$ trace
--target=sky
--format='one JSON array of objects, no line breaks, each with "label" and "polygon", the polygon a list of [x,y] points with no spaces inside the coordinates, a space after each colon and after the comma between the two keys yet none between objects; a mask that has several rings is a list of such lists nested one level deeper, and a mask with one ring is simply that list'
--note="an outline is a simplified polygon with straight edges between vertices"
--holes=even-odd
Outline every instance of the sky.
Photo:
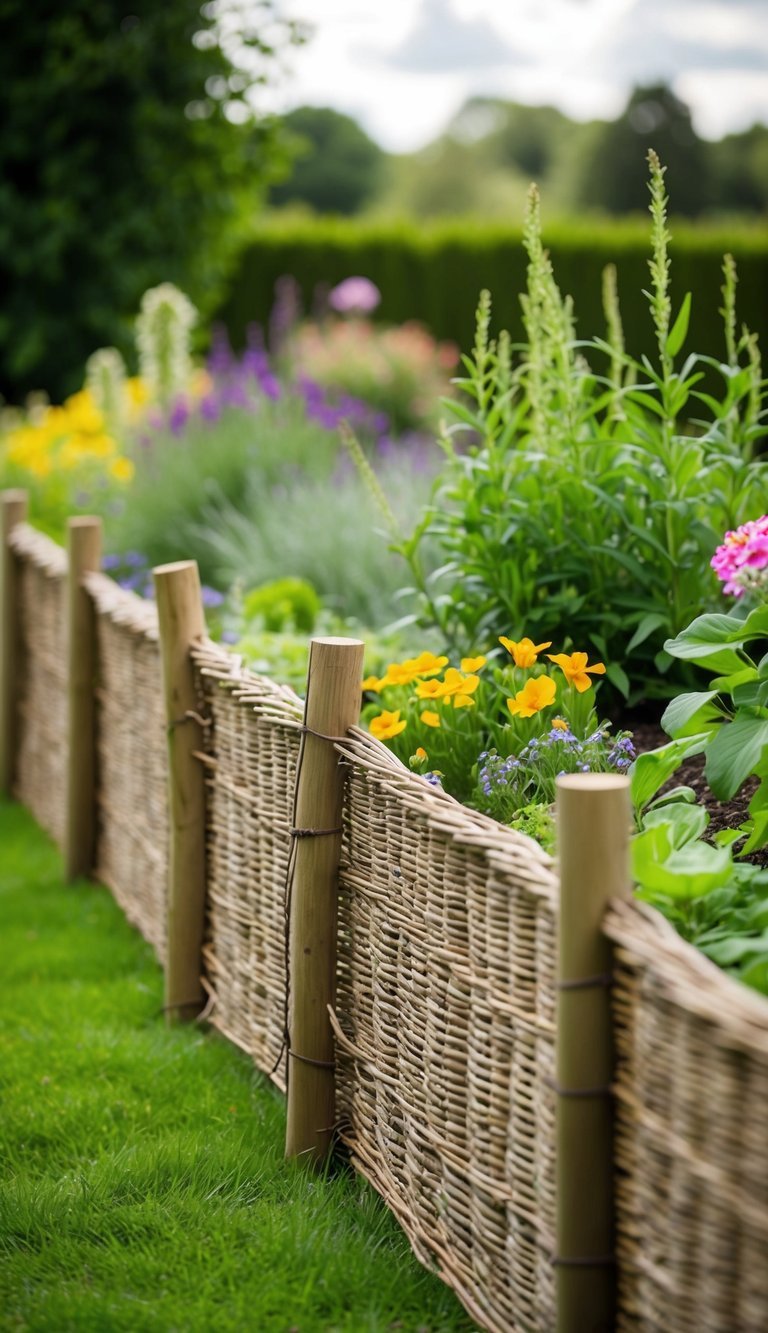
[{"label": "sky", "polygon": [[269,93],[271,109],[284,111],[303,104],[332,107],[353,116],[373,138],[391,153],[417,150],[438,135],[467,98],[479,94],[536,105],[552,104],[576,119],[613,118],[621,111],[632,85],[665,79],[691,108],[698,133],[712,139],[760,121],[768,125],[768,0],[280,0],[279,13],[306,21],[314,30],[308,45],[289,56],[290,73],[279,90]]}]

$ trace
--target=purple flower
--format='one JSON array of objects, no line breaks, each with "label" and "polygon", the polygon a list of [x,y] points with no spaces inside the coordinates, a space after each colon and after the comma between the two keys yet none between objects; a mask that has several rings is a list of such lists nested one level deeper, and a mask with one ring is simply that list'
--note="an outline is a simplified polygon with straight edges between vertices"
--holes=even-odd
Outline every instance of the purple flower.
[{"label": "purple flower", "polygon": [[200,401],[199,410],[201,417],[206,421],[210,423],[215,423],[220,417],[222,408],[220,400],[217,395],[212,393],[207,395]]},{"label": "purple flower", "polygon": [[183,431],[187,424],[190,414],[189,406],[183,398],[178,398],[174,404],[168,416],[168,426],[172,434],[178,437]]},{"label": "purple flower", "polygon": [[354,313],[367,314],[376,309],[381,300],[381,293],[374,283],[362,276],[354,276],[344,280],[330,291],[328,298],[328,302],[331,308],[339,313],[347,314]]},{"label": "purple flower", "polygon": [[201,599],[204,607],[213,609],[221,605],[225,599],[224,595],[218,590],[210,586],[204,584],[201,588]]}]

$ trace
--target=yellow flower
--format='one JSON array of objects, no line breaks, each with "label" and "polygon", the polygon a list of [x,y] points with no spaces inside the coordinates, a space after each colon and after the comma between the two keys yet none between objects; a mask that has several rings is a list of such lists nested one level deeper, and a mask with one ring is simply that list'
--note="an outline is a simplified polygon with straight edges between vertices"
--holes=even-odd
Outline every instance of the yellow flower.
[{"label": "yellow flower", "polygon": [[123,482],[129,482],[133,477],[135,470],[134,463],[130,459],[121,456],[115,459],[110,466],[110,474],[117,480]]},{"label": "yellow flower", "polygon": [[555,717],[551,723],[552,728],[558,730],[569,730],[569,725],[562,717]]},{"label": "yellow flower", "polygon": [[420,718],[421,722],[430,727],[435,728],[439,728],[441,725],[441,720],[438,713],[426,710],[421,713]]},{"label": "yellow flower", "polygon": [[422,681],[417,685],[415,693],[418,698],[427,699],[435,699],[443,697],[445,692],[444,684],[438,680],[433,678],[426,681]]},{"label": "yellow flower", "polygon": [[385,678],[378,678],[374,675],[371,675],[363,680],[361,687],[363,691],[372,691],[378,693],[383,687],[385,683]]},{"label": "yellow flower", "polygon": [[516,694],[513,699],[506,699],[510,714],[524,718],[530,717],[553,703],[556,692],[555,682],[547,675],[528,679],[523,689]]},{"label": "yellow flower", "polygon": [[422,746],[418,746],[413,757],[421,761],[426,761],[428,757],[426,750]]},{"label": "yellow flower", "polygon": [[370,734],[382,741],[390,739],[400,734],[406,727],[406,720],[400,720],[400,709],[393,712],[385,710],[370,721]]},{"label": "yellow flower", "polygon": [[520,668],[529,668],[536,663],[538,653],[551,646],[551,641],[535,645],[530,639],[526,637],[517,642],[500,635],[499,641],[513,657],[516,666]]},{"label": "yellow flower", "polygon": [[438,657],[430,652],[422,652],[417,658],[407,659],[401,663],[391,663],[388,668],[384,679],[387,684],[400,685],[407,685],[418,679],[436,675],[447,663],[447,657]]},{"label": "yellow flower", "polygon": [[467,694],[463,693],[459,693],[453,696],[453,704],[454,708],[458,708],[471,707],[475,706],[475,701]]},{"label": "yellow flower", "polygon": [[588,654],[581,652],[575,652],[569,655],[565,654],[547,655],[549,659],[561,668],[569,684],[573,684],[578,692],[586,692],[593,684],[587,673],[603,675],[606,671],[605,664],[598,662],[591,666],[587,666]]},{"label": "yellow flower", "polygon": [[445,673],[443,687],[443,695],[448,696],[456,694],[470,695],[474,693],[479,684],[479,677],[475,675],[466,675],[451,666]]},{"label": "yellow flower", "polygon": [[466,673],[473,673],[479,670],[486,664],[487,658],[483,655],[479,655],[475,657],[466,657],[461,660],[461,670]]}]

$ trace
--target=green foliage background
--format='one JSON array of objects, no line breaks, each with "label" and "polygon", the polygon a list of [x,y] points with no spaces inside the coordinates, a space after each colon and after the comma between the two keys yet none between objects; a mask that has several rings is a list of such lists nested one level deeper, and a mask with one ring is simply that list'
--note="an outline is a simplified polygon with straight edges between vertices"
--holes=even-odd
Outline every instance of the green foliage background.
[{"label": "green foliage background", "polygon": [[[272,125],[232,124],[232,104],[241,101],[249,80],[237,72],[218,44],[213,21],[202,17],[200,0],[131,0],[130,7],[113,0],[0,0],[0,123],[0,290],[0,391],[12,401],[31,389],[46,389],[55,399],[80,386],[86,356],[106,342],[127,348],[129,328],[144,289],[166,279],[181,285],[204,312],[216,300],[234,241],[245,187],[253,198],[275,161],[276,141]],[[270,67],[276,49],[259,39],[271,2],[257,6],[256,28],[242,42]],[[290,40],[291,30],[282,25],[280,40]]]},{"label": "green foliage background", "polygon": [[[276,220],[264,224],[243,253],[229,295],[218,311],[236,344],[242,344],[249,321],[266,322],[273,301],[275,282],[283,274],[295,276],[308,306],[318,284],[333,284],[353,274],[363,274],[375,282],[383,294],[378,316],[384,321],[423,320],[437,338],[451,338],[464,350],[472,344],[478,293],[485,287],[494,293],[495,325],[508,328],[514,342],[523,339],[519,294],[525,287],[527,261],[520,229],[503,224],[458,219],[427,223],[357,221],[336,219]],[[544,237],[561,291],[573,296],[579,337],[593,337],[605,328],[601,294],[602,271],[607,263],[617,264],[620,302],[628,346],[633,355],[653,352],[654,334],[643,289],[648,288],[648,222],[640,220],[559,224],[545,227]],[[768,346],[768,236],[755,228],[699,227],[672,221],[672,297],[677,307],[687,291],[693,292],[690,343],[716,356],[724,352],[721,314],[722,254],[732,252],[739,270],[738,315]]]}]

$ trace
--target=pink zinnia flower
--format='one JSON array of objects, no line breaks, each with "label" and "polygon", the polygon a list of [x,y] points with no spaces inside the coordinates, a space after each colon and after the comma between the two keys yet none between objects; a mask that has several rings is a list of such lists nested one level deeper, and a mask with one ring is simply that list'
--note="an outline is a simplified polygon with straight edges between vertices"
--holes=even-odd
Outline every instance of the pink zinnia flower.
[{"label": "pink zinnia flower", "polygon": [[723,544],[718,547],[710,563],[718,577],[723,583],[725,593],[741,598],[745,591],[757,591],[768,587],[768,514],[757,519],[749,521],[735,530],[726,533]]}]

